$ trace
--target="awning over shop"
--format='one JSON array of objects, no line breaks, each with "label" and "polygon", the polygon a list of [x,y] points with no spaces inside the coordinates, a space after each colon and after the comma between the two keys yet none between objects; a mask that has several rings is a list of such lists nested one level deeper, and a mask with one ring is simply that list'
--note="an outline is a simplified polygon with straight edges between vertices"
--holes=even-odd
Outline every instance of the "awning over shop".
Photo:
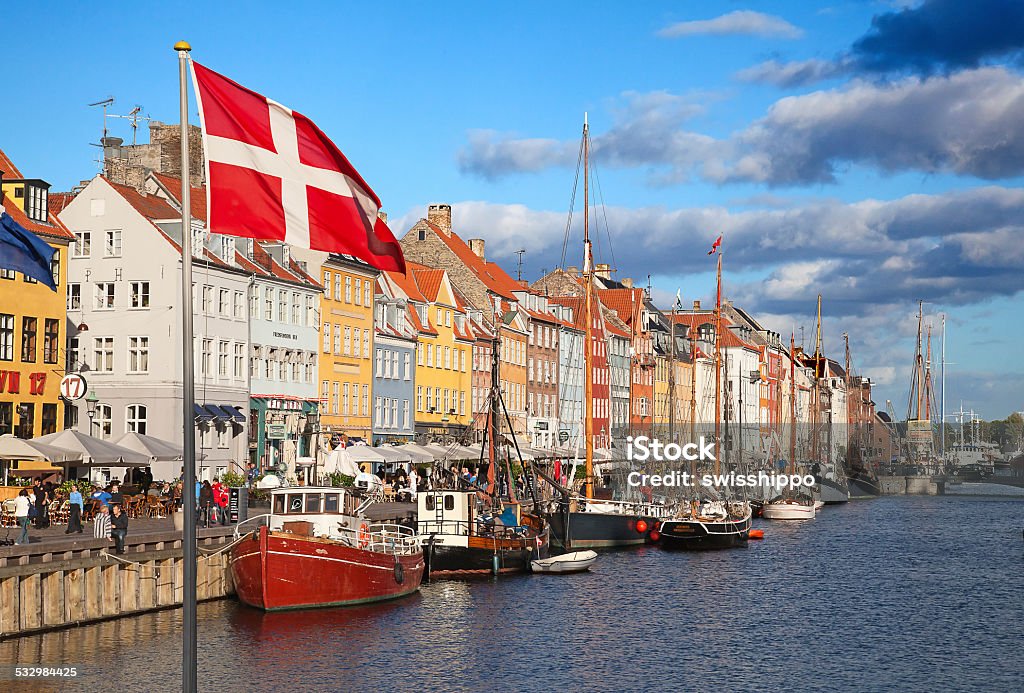
[{"label": "awning over shop", "polygon": [[216,415],[210,411],[204,406],[194,402],[194,413],[196,421],[202,423],[211,423],[216,417]]},{"label": "awning over shop", "polygon": [[433,462],[435,457],[433,452],[423,447],[413,443],[409,443],[392,448],[410,455],[414,463],[420,464]]},{"label": "awning over shop", "polygon": [[374,448],[366,445],[352,445],[344,449],[348,458],[356,462],[369,462],[374,463],[385,462],[387,459]]},{"label": "awning over shop", "polygon": [[412,456],[407,452],[402,451],[394,447],[386,446],[380,446],[372,449],[383,457],[388,462],[406,463],[412,461]]}]

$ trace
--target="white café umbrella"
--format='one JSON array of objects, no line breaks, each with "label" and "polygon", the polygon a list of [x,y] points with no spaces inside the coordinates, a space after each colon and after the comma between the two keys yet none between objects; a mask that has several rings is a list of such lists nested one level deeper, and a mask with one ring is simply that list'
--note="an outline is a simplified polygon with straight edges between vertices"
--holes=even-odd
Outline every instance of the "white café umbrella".
[{"label": "white caf\u00e9 umbrella", "polygon": [[174,461],[183,459],[183,446],[158,438],[135,432],[129,432],[116,441],[117,445],[147,456],[154,461]]},{"label": "white caf\u00e9 umbrella", "polygon": [[75,430],[69,429],[37,438],[35,440],[81,456],[73,466],[86,467],[100,466],[125,467],[143,467],[151,465],[148,456],[105,440],[93,437]]},{"label": "white caf\u00e9 umbrella", "polygon": [[338,472],[347,476],[357,476],[362,472],[354,460],[347,454],[347,450],[343,448],[339,448],[332,451],[328,457],[325,466],[326,473]]},{"label": "white caf\u00e9 umbrella", "polygon": [[[14,461],[45,460],[58,465],[74,459],[80,459],[80,455],[34,440],[27,440],[18,438],[11,434],[0,435],[0,461]],[[8,466],[4,464],[3,481],[6,486],[8,474]]]}]

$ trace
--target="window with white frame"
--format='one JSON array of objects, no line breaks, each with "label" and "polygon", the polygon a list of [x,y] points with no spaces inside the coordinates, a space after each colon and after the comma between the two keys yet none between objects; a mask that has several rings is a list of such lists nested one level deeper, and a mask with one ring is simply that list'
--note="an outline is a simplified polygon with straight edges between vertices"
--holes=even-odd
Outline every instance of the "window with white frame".
[{"label": "window with white frame", "polygon": [[217,438],[218,448],[223,449],[228,449],[230,442],[230,423],[222,423],[217,426]]},{"label": "window with white frame", "polygon": [[369,306],[371,305],[371,287],[372,285],[371,280],[366,280],[364,283],[364,305]]},{"label": "window with white frame", "polygon": [[352,343],[351,327],[345,325],[344,330],[344,339],[342,355],[351,355],[351,341]]},{"label": "window with white frame", "polygon": [[326,270],[323,273],[323,290],[325,298],[330,298],[331,284],[331,273]]},{"label": "window with white frame", "polygon": [[112,282],[103,282],[95,284],[95,297],[94,308],[98,310],[108,310],[114,308],[115,298],[115,284]]},{"label": "window with white frame", "polygon": [[141,308],[150,308],[150,283],[147,281],[134,281],[130,282],[131,298],[131,307],[136,309]]},{"label": "window with white frame", "polygon": [[135,404],[126,406],[126,432],[134,432],[145,436],[147,432],[147,407],[144,405]]},{"label": "window with white frame", "polygon": [[212,375],[212,362],[213,340],[205,338],[202,341],[202,346],[200,362],[200,370],[203,375]]},{"label": "window with white frame", "polygon": [[305,325],[308,327],[315,327],[316,320],[314,299],[313,296],[307,295],[305,297],[305,308],[306,316]]},{"label": "window with white frame", "polygon": [[67,286],[67,310],[81,310],[82,306],[81,301],[81,285],[78,283],[69,283]]},{"label": "window with white frame", "polygon": [[230,290],[224,288],[219,289],[218,302],[218,314],[225,316],[230,316]]},{"label": "window with white frame", "polygon": [[240,320],[244,319],[245,315],[245,297],[243,291],[234,291],[233,310],[233,315],[235,319]]},{"label": "window with white frame", "polygon": [[374,414],[374,420],[377,427],[383,427],[382,414],[382,397],[376,395],[375,399]]},{"label": "window with white frame", "polygon": [[354,303],[357,305],[361,305],[362,291],[362,280],[359,278],[355,278],[354,283]]},{"label": "window with white frame", "polygon": [[341,301],[342,297],[342,293],[341,289],[342,283],[342,275],[338,274],[335,274],[334,279],[334,300]]},{"label": "window with white frame", "polygon": [[417,386],[416,391],[416,411],[423,411],[423,386]]},{"label": "window with white frame", "polygon": [[292,295],[292,306],[291,323],[295,325],[301,324],[302,320],[302,311],[300,294],[293,292]]},{"label": "window with white frame", "polygon": [[99,372],[113,372],[114,337],[94,337],[93,370]]},{"label": "window with white frame", "polygon": [[350,386],[347,382],[342,384],[342,407],[341,412],[343,416],[348,416],[349,412],[349,404]]},{"label": "window with white frame", "polygon": [[218,375],[222,378],[227,378],[229,374],[229,365],[230,357],[229,350],[230,346],[228,342],[224,341],[219,341],[218,346]]},{"label": "window with white frame", "polygon": [[384,377],[383,366],[383,359],[384,353],[383,349],[377,348],[375,351],[375,362],[377,377],[382,378]]},{"label": "window with white frame", "polygon": [[71,247],[71,256],[74,258],[88,258],[91,254],[91,231],[79,231],[75,233],[75,241]]},{"label": "window with white frame", "polygon": [[409,400],[403,400],[403,409],[402,428],[407,430],[409,428],[410,414],[410,405]]},{"label": "window with white frame", "polygon": [[244,376],[245,348],[245,344],[236,343],[234,346],[234,360],[233,377],[236,379],[242,379]]},{"label": "window with white frame", "polygon": [[331,324],[327,322],[324,322],[322,328],[323,326],[323,342],[322,349],[324,353],[330,353],[331,349]]},{"label": "window with white frame", "polygon": [[408,352],[404,352],[404,380],[409,381],[411,377],[411,354]]},{"label": "window with white frame", "polygon": [[346,303],[352,303],[352,277],[348,276],[345,276],[345,297],[344,299]]},{"label": "window with white frame", "polygon": [[130,336],[128,339],[128,372],[137,374],[142,373],[148,373],[149,338],[144,336]]},{"label": "window with white frame", "polygon": [[337,415],[339,412],[339,396],[340,386],[338,382],[333,382],[333,386],[331,400],[331,410],[334,415]]},{"label": "window with white frame", "polygon": [[264,315],[263,317],[265,321],[273,321],[274,303],[273,292],[273,288],[269,287],[264,287]]},{"label": "window with white frame", "polygon": [[369,388],[368,384],[362,384],[362,399],[361,416],[369,416]]},{"label": "window with white frame", "polygon": [[98,404],[95,411],[94,424],[98,430],[97,437],[105,439],[110,438],[112,431],[112,407],[107,404]]},{"label": "window with white frame", "polygon": [[334,324],[334,343],[333,348],[334,354],[341,355],[342,333],[342,327],[338,324]]},{"label": "window with white frame", "polygon": [[105,230],[104,257],[117,257],[121,255],[122,239],[122,231],[119,229]]},{"label": "window with white frame", "polygon": [[363,332],[362,345],[363,343],[362,352],[362,356],[365,360],[370,358],[370,330],[364,330]]},{"label": "window with white frame", "polygon": [[278,290],[278,306],[277,321],[283,324],[288,322],[288,295],[286,291],[282,290]]}]

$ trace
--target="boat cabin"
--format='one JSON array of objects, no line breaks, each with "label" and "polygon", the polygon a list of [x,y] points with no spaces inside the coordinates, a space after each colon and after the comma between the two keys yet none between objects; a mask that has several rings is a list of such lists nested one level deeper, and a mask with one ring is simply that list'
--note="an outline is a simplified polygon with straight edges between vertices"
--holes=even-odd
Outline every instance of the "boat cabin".
[{"label": "boat cabin", "polygon": [[359,504],[356,498],[344,489],[335,487],[289,487],[276,489],[271,494],[271,513],[268,524],[271,531],[289,531],[307,536],[323,537],[337,535],[340,529],[356,530],[359,525],[358,508]]},{"label": "boat cabin", "polygon": [[517,503],[505,503],[505,511],[498,517],[482,511],[476,491],[450,490],[435,490],[421,491],[417,494],[418,510],[418,534],[461,535],[478,534],[483,527],[492,528],[495,524],[508,527],[515,527],[521,525],[521,506]]}]

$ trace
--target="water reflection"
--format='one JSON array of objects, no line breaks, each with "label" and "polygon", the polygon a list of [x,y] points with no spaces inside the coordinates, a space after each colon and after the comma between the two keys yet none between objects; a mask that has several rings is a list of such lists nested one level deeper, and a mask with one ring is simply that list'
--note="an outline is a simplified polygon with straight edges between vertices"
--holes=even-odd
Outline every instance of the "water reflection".
[{"label": "water reflection", "polygon": [[[444,581],[424,585],[419,594],[393,602],[362,607],[265,614],[228,600],[199,605],[201,687],[205,690],[406,690],[410,689],[501,690],[622,690],[757,689],[792,686],[825,688],[927,690],[984,686],[997,690],[1024,690],[1019,648],[1024,639],[1024,613],[1020,500],[921,498],[886,498],[827,509],[810,523],[765,523],[766,539],[739,551],[667,554],[653,547],[603,554],[591,573],[568,576],[512,576],[468,582]],[[143,672],[148,679],[175,689],[180,678],[180,611],[168,611],[0,643],[0,661],[77,663],[86,670],[77,685],[92,691]]]}]

